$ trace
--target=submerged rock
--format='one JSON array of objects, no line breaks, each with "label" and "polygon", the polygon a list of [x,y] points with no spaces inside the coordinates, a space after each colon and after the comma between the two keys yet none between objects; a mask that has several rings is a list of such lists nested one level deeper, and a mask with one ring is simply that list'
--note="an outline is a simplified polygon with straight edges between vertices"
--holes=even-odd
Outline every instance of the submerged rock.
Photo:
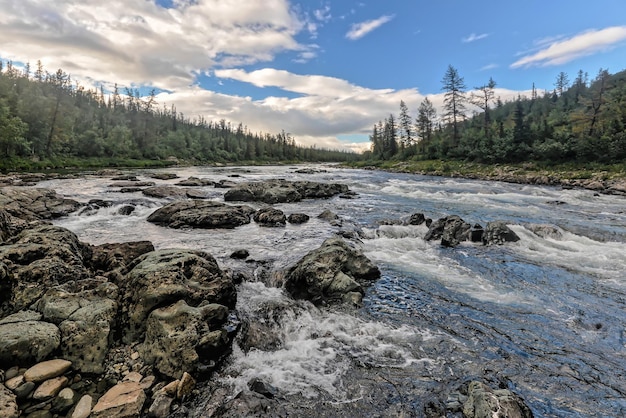
[{"label": "submerged rock", "polygon": [[340,238],[332,238],[327,240],[317,249],[309,253],[303,258],[288,272],[285,284],[286,289],[294,298],[306,299],[318,304],[340,301],[347,297],[352,299],[352,292],[363,294],[363,286],[380,277],[380,271],[361,251],[352,247]]},{"label": "submerged rock", "polygon": [[506,242],[516,242],[520,240],[519,236],[513,231],[509,228],[505,222],[501,221],[495,221],[488,223],[484,231],[482,240],[484,245],[500,245]]},{"label": "submerged rock", "polygon": [[302,224],[308,222],[310,218],[307,214],[301,213],[292,213],[294,214],[290,214],[287,218],[287,221],[292,224]]},{"label": "submerged rock", "polygon": [[238,206],[234,206],[212,201],[203,201],[194,200],[188,201],[173,202],[153,212],[147,219],[150,222],[160,225],[168,226],[172,228],[182,228],[186,227],[199,228],[234,228],[245,224],[250,223],[250,216],[256,211],[250,207],[244,205]]}]

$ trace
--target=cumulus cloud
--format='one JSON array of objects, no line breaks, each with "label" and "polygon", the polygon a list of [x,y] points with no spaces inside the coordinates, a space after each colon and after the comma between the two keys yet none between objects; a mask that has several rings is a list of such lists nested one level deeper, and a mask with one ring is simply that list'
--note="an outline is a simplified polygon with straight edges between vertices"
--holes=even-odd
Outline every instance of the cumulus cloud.
[{"label": "cumulus cloud", "polygon": [[483,39],[487,38],[490,35],[486,33],[480,34],[478,34],[473,33],[468,36],[464,38],[462,38],[462,42],[465,43],[469,43],[477,41]]},{"label": "cumulus cloud", "polygon": [[544,40],[543,44],[546,46],[537,52],[524,56],[511,64],[511,68],[529,67],[536,66],[548,66],[561,65],[581,57],[591,55],[609,49],[626,40],[626,26],[615,26],[599,30],[590,30],[566,39],[556,39],[550,42]]},{"label": "cumulus cloud", "polygon": [[390,22],[394,17],[393,15],[385,15],[375,19],[366,21],[358,23],[352,25],[350,30],[346,35],[347,38],[351,40],[357,40],[365,36],[386,23]]}]

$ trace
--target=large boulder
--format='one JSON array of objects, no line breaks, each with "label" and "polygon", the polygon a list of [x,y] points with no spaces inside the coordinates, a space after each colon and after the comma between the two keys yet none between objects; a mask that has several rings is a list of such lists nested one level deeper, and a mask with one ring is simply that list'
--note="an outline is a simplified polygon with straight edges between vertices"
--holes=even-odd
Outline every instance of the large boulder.
[{"label": "large boulder", "polygon": [[255,222],[261,226],[272,227],[286,226],[286,216],[281,210],[269,207],[260,209],[254,214],[253,218]]},{"label": "large boulder", "polygon": [[155,249],[153,245],[150,241],[135,241],[137,242],[113,243],[108,243],[92,247],[92,256],[90,261],[90,265],[93,270],[105,274],[114,270],[124,270],[134,259]]},{"label": "large boulder", "polygon": [[285,283],[285,288],[293,297],[309,300],[316,304],[321,304],[340,301],[349,299],[354,300],[352,296],[364,294],[363,286],[380,277],[380,270],[361,251],[352,247],[346,242],[340,238],[329,238],[317,249],[312,251],[305,256],[288,272]]},{"label": "large boulder", "polygon": [[61,197],[53,190],[41,188],[5,187],[0,187],[0,206],[11,215],[27,221],[54,219],[71,213],[79,209],[82,205],[78,202]]},{"label": "large boulder", "polygon": [[513,231],[509,228],[505,222],[501,221],[495,221],[493,222],[489,222],[486,227],[483,234],[482,240],[484,245],[500,245],[506,242],[516,242],[520,240],[519,236]]},{"label": "large boulder", "polygon": [[29,306],[42,296],[46,290],[54,286],[68,282],[88,278],[92,275],[83,264],[91,258],[91,251],[88,245],[81,243],[73,232],[63,228],[49,225],[43,225],[36,228],[25,230],[0,248],[0,268],[3,263],[8,273],[10,292],[0,294],[0,313],[12,313]]},{"label": "large boulder", "polygon": [[60,332],[57,326],[49,322],[41,321],[41,314],[31,311],[22,311],[0,320],[0,364],[20,364],[24,365],[38,362],[46,358],[59,347],[61,338]]},{"label": "large boulder", "polygon": [[306,198],[327,198],[344,193],[349,191],[348,186],[342,184],[299,181],[273,180],[269,180],[264,182],[250,182],[238,183],[234,187],[227,191],[223,198],[227,201],[256,201],[270,204],[279,203],[296,202]]},{"label": "large boulder", "polygon": [[183,299],[174,304],[152,311],[147,319],[145,339],[140,351],[145,362],[153,365],[161,374],[174,378],[178,376],[183,372],[194,372],[199,364],[217,360],[230,347],[228,333],[222,327],[227,320],[229,310],[226,306],[218,304],[205,304],[198,307],[189,306]]},{"label": "large boulder", "polygon": [[468,240],[472,226],[456,215],[451,215],[437,220],[430,225],[429,229],[424,238],[426,241],[441,239],[441,245],[447,247],[452,247],[457,246],[460,242]]},{"label": "large boulder", "polygon": [[186,227],[199,228],[234,228],[245,224],[250,223],[250,216],[256,211],[248,206],[237,206],[227,205],[221,202],[192,200],[190,201],[181,201],[171,203],[153,212],[147,219],[150,222],[160,225],[168,226],[172,228],[182,228]]},{"label": "large boulder", "polygon": [[486,385],[481,382],[473,381],[468,385],[468,397],[463,406],[463,415],[467,418],[533,418],[532,412],[517,395],[506,389],[499,389],[495,390]]},{"label": "large boulder", "polygon": [[102,373],[104,369],[104,362],[110,345],[113,341],[118,306],[117,302],[118,292],[117,286],[112,283],[102,280],[84,280],[67,284],[50,289],[35,305],[37,310],[42,313],[44,320],[57,324],[61,333],[61,343],[60,348],[63,358],[72,361],[74,368],[86,373]]},{"label": "large boulder", "polygon": [[230,278],[221,270],[213,257],[206,252],[186,250],[167,249],[148,253],[138,258],[129,266],[130,270],[126,277],[125,283],[120,285],[124,286],[122,310],[127,316],[126,330],[124,340],[129,343],[142,338],[145,331],[146,321],[152,311],[175,303],[183,299],[189,306],[198,306],[201,302],[217,303],[234,309],[236,301],[236,290]]}]

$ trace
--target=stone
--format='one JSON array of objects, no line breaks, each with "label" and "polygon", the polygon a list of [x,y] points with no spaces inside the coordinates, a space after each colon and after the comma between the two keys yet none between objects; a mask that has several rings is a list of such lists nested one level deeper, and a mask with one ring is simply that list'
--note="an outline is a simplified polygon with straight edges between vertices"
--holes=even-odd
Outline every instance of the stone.
[{"label": "stone", "polygon": [[471,228],[471,225],[462,220],[458,215],[451,215],[440,219],[430,225],[429,229],[424,238],[426,241],[441,239],[441,245],[445,247],[456,247],[460,242],[468,240]]},{"label": "stone", "polygon": [[147,390],[153,387],[153,386],[156,381],[156,376],[152,375],[151,375],[144,377],[140,382],[140,386],[145,390]]},{"label": "stone", "polygon": [[196,383],[195,379],[191,375],[185,371],[182,376],[176,390],[176,399],[182,399],[186,396],[190,394],[195,387]]},{"label": "stone", "polygon": [[257,223],[261,226],[270,227],[278,227],[286,225],[286,216],[281,210],[269,207],[260,209],[254,214],[253,219]]},{"label": "stone", "polygon": [[135,259],[140,256],[149,252],[154,251],[154,245],[149,241],[134,241],[136,242],[114,243],[104,244],[92,247],[92,256],[89,262],[90,266],[96,271],[108,272],[115,269],[124,269]]},{"label": "stone", "polygon": [[263,202],[269,204],[295,202],[308,198],[328,198],[350,191],[346,185],[333,183],[323,183],[303,181],[271,180],[261,182],[245,182],[234,185],[224,196],[224,201],[254,201]]},{"label": "stone", "polygon": [[236,301],[236,290],[232,281],[219,267],[215,259],[208,253],[200,251],[168,249],[148,253],[135,260],[125,280],[125,289],[123,297],[126,302],[122,307],[128,318],[128,324],[123,324],[125,329],[124,341],[128,343],[143,339],[147,319],[152,310],[184,300],[187,305],[196,306],[205,301],[209,303],[217,303],[234,309]]},{"label": "stone", "polygon": [[124,216],[126,216],[130,215],[135,211],[136,207],[132,205],[123,205],[118,209],[117,214]]},{"label": "stone", "polygon": [[154,186],[143,189],[142,192],[145,196],[157,198],[165,198],[182,199],[186,197],[186,192],[184,188],[173,186]]},{"label": "stone", "polygon": [[110,188],[115,188],[117,187],[122,189],[127,188],[133,188],[139,190],[143,190],[143,188],[155,186],[156,183],[152,181],[118,181],[107,186]]},{"label": "stone", "polygon": [[19,322],[11,322],[0,324],[0,363],[13,363],[30,364],[41,361],[46,358],[60,346],[61,336],[59,328],[52,323],[40,321],[21,321]]},{"label": "stone", "polygon": [[170,180],[178,178],[178,175],[174,173],[152,173],[148,175],[148,177],[159,180]]},{"label": "stone", "polygon": [[4,386],[11,390],[15,390],[18,387],[25,382],[24,376],[22,375],[18,375],[8,379],[4,382]]},{"label": "stone", "polygon": [[69,214],[78,210],[83,205],[78,202],[59,196],[54,190],[42,188],[4,187],[0,187],[0,207],[12,216],[28,221],[55,219]]},{"label": "stone", "polygon": [[290,214],[287,218],[287,221],[291,224],[302,224],[308,222],[310,218],[308,215],[301,213],[292,213],[294,214]]},{"label": "stone", "polygon": [[61,390],[67,386],[69,379],[65,376],[60,376],[46,380],[39,385],[33,394],[33,399],[38,400],[46,400],[53,397],[57,396]]},{"label": "stone", "polygon": [[130,373],[126,375],[123,379],[123,381],[128,381],[140,383],[143,378],[143,377],[140,373],[136,372],[130,372]]},{"label": "stone", "polygon": [[58,414],[64,414],[71,409],[74,405],[74,399],[76,395],[74,391],[71,388],[67,387],[61,390],[53,401],[51,405],[51,411]]},{"label": "stone", "polygon": [[87,394],[82,396],[76,405],[73,411],[69,417],[72,418],[88,418],[91,412],[93,400],[92,396]]},{"label": "stone", "polygon": [[19,410],[17,402],[17,398],[15,394],[10,390],[4,386],[5,385],[0,384],[0,416],[4,418],[18,418],[19,414]]},{"label": "stone", "polygon": [[249,389],[254,392],[258,393],[270,399],[274,398],[278,393],[277,388],[265,382],[258,378],[253,378],[248,384]]},{"label": "stone", "polygon": [[239,249],[230,254],[230,258],[235,259],[245,259],[249,257],[249,251],[245,249]]},{"label": "stone", "polygon": [[468,418],[533,418],[532,412],[517,395],[506,389],[494,390],[481,382],[473,381],[468,385],[468,395],[467,399],[463,405],[463,415]]},{"label": "stone", "polygon": [[177,184],[179,186],[196,187],[213,186],[214,182],[206,179],[202,179],[195,177],[189,177],[188,179],[179,181]]},{"label": "stone", "polygon": [[309,300],[316,304],[341,301],[346,293],[357,291],[363,293],[362,286],[370,283],[380,277],[380,271],[361,251],[350,246],[342,238],[329,238],[317,249],[312,251],[306,255],[288,271],[285,283],[285,288],[292,296],[296,298]]},{"label": "stone", "polygon": [[53,413],[49,410],[44,409],[40,409],[29,413],[26,416],[26,418],[53,418]]},{"label": "stone", "polygon": [[190,201],[180,201],[171,203],[157,210],[148,216],[147,220],[156,224],[173,228],[183,228],[187,227],[196,228],[224,228],[228,229],[250,223],[250,216],[256,211],[249,206],[241,205],[235,206],[213,201],[192,200]]},{"label": "stone", "polygon": [[141,354],[146,364],[153,365],[160,373],[170,377],[175,377],[182,371],[193,371],[202,363],[217,359],[229,349],[229,342],[225,331],[220,328],[226,322],[228,314],[228,308],[222,305],[216,304],[203,305],[197,308],[188,305],[183,299],[174,304],[152,311],[146,322],[145,340],[141,347]]},{"label": "stone", "polygon": [[542,238],[546,239],[548,238],[558,240],[562,239],[563,235],[563,231],[558,227],[553,225],[539,224],[531,224],[526,226],[526,227],[536,235]]},{"label": "stone", "polygon": [[37,385],[33,382],[25,382],[13,390],[18,400],[22,400],[27,398],[33,391]]},{"label": "stone", "polygon": [[180,379],[177,379],[173,381],[164,386],[161,390],[169,396],[175,398],[176,396],[177,390],[180,383]]},{"label": "stone", "polygon": [[410,216],[408,223],[410,225],[420,225],[426,222],[425,214],[421,213],[415,213]]},{"label": "stone", "polygon": [[[19,368],[18,366],[14,366],[5,371],[5,384],[6,382],[6,381],[15,377],[18,376],[19,372]],[[34,311],[29,311],[34,313],[37,314]],[[41,318],[40,314],[39,317],[37,320]]]},{"label": "stone", "polygon": [[37,364],[26,370],[24,377],[26,381],[31,381],[36,383],[40,382],[63,375],[66,372],[71,368],[72,362],[62,359],[54,359],[52,360],[44,361]]},{"label": "stone", "polygon": [[91,418],[107,417],[126,418],[133,418],[140,417],[142,409],[146,399],[145,393],[138,383],[134,382],[123,382],[114,386],[105,393],[98,401],[91,411]]},{"label": "stone", "polygon": [[494,222],[489,222],[486,227],[483,236],[483,241],[482,239],[484,245],[501,245],[507,242],[516,242],[520,240],[519,236],[507,226],[505,222],[501,221],[496,221]]},{"label": "stone", "polygon": [[154,397],[154,399],[148,410],[148,416],[158,418],[167,418],[170,414],[171,406],[174,400],[171,396],[163,392],[158,392]]},{"label": "stone", "polygon": [[331,211],[329,210],[325,210],[316,217],[323,220],[330,221],[328,222],[339,220],[339,216]]}]

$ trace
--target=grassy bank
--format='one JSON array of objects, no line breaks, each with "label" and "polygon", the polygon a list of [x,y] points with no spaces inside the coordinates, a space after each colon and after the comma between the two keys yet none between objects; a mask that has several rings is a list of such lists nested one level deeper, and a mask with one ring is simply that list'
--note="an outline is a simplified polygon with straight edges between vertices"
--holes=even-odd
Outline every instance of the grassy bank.
[{"label": "grassy bank", "polygon": [[172,166],[178,163],[174,161],[164,160],[150,160],[138,159],[116,158],[88,158],[60,157],[34,161],[29,159],[19,158],[10,158],[0,160],[0,172],[38,172],[52,170],[76,170],[89,169],[112,168],[159,168]]}]

